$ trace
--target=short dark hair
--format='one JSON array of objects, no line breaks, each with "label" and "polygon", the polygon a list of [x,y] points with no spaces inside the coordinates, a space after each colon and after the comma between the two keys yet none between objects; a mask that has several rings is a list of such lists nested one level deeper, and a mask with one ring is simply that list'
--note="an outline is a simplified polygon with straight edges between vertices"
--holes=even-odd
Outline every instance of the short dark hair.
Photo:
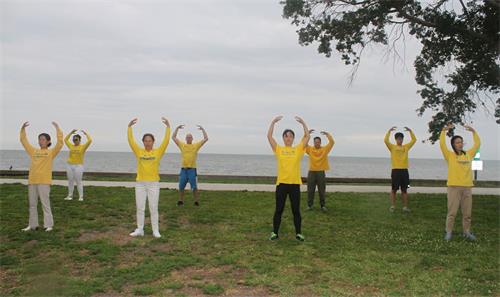
[{"label": "short dark hair", "polygon": [[43,137],[48,141],[49,141],[48,145],[46,146],[49,147],[51,146],[51,138],[49,134],[45,133],[42,133],[38,135],[38,138]]},{"label": "short dark hair", "polygon": [[394,135],[395,139],[400,138],[404,138],[404,134],[400,132],[399,132]]},{"label": "short dark hair", "polygon": [[293,136],[294,138],[295,136],[295,134],[293,130],[289,129],[285,129],[282,135],[283,138],[287,133],[291,133]]},{"label": "short dark hair", "polygon": [[73,139],[78,138],[80,140],[81,140],[81,136],[77,134],[76,133],[73,137]]},{"label": "short dark hair", "polygon": [[[461,139],[463,142],[463,138],[461,136],[457,135],[456,135],[451,138],[451,146],[456,155],[459,155],[459,152],[458,152],[454,146],[454,143],[456,139]],[[462,150],[460,153],[461,154],[467,154]]]},{"label": "short dark hair", "polygon": [[321,143],[321,138],[318,136],[316,136],[316,138],[315,136],[313,140],[314,140],[318,139]]},{"label": "short dark hair", "polygon": [[153,135],[154,134],[148,133],[147,133],[143,135],[142,140],[143,141],[144,141],[146,137],[151,137],[154,142],[155,140],[155,139]]}]

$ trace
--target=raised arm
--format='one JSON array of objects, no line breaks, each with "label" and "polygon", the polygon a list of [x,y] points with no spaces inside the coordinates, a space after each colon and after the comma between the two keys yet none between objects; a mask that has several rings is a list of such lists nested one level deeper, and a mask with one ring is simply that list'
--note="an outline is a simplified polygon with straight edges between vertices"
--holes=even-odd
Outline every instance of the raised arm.
[{"label": "raised arm", "polygon": [[448,160],[449,156],[449,154],[452,152],[447,148],[446,143],[446,135],[448,131],[455,127],[451,124],[449,124],[441,130],[440,135],[440,148],[444,158],[446,159],[444,160]]},{"label": "raised arm", "polygon": [[52,122],[53,126],[56,128],[57,138],[57,142],[55,146],[52,150],[52,156],[53,158],[59,153],[62,148],[64,144],[63,139],[63,133],[59,126],[56,122]]},{"label": "raised arm", "polygon": [[87,149],[90,145],[92,143],[92,139],[91,137],[86,131],[82,130],[81,130],[84,135],[86,136],[87,140],[85,144],[84,143],[84,148]]},{"label": "raised arm", "polygon": [[131,120],[128,125],[127,136],[129,145],[134,153],[136,156],[140,149],[136,142],[135,141],[133,134],[132,127],[134,125],[137,123],[137,118],[132,120]]},{"label": "raised arm", "polygon": [[184,127],[184,125],[179,125],[179,127],[178,125],[174,131],[172,138],[172,139],[177,146],[180,147],[180,142],[178,138],[177,137],[177,136],[179,129],[183,129]]},{"label": "raised arm", "polygon": [[306,148],[308,144],[310,137],[309,129],[308,129],[307,125],[303,119],[297,116],[295,118],[297,122],[298,122],[303,125],[304,135],[301,141],[304,148]]},{"label": "raised arm", "polygon": [[198,129],[202,131],[204,139],[200,141],[200,147],[204,145],[208,140],[208,136],[206,131],[202,126],[198,125],[197,124]]},{"label": "raised arm", "polygon": [[64,142],[68,148],[71,148],[72,145],[70,141],[69,140],[69,139],[71,136],[73,134],[78,130],[74,129],[69,133],[68,133],[66,137],[64,138]]},{"label": "raised arm", "polygon": [[267,136],[269,143],[271,146],[273,151],[277,150],[276,149],[277,144],[274,138],[273,137],[274,128],[275,124],[283,118],[283,116],[278,116],[274,118],[271,123],[268,130]]},{"label": "raised arm", "polygon": [[409,148],[407,149],[409,149],[415,144],[417,139],[416,138],[415,134],[414,133],[410,128],[406,127],[404,127],[406,131],[408,131],[410,134],[411,139],[409,143],[405,145]]},{"label": "raised arm", "polygon": [[162,122],[165,124],[166,128],[164,137],[162,142],[159,148],[160,155],[163,155],[169,143],[170,137],[170,124],[167,118],[163,117],[162,118]]},{"label": "raised arm", "polygon": [[27,139],[25,128],[29,126],[29,122],[24,122],[21,128],[20,135],[20,141],[27,153],[31,156],[35,150],[36,149],[32,146],[31,145]]},{"label": "raised arm", "polygon": [[326,146],[326,148],[327,152],[331,151],[335,143],[335,142],[331,134],[325,131],[321,131],[320,133],[326,136],[329,142],[328,143]]},{"label": "raised arm", "polygon": [[470,126],[466,126],[468,125],[464,126],[466,130],[472,132],[473,134],[473,140],[474,142],[472,148],[467,151],[467,154],[474,156],[479,148],[481,143],[479,136],[475,129]]},{"label": "raised arm", "polygon": [[387,132],[384,138],[384,142],[389,150],[391,150],[393,144],[391,143],[389,139],[391,132],[395,130],[396,128],[396,126],[394,126],[390,128]]}]

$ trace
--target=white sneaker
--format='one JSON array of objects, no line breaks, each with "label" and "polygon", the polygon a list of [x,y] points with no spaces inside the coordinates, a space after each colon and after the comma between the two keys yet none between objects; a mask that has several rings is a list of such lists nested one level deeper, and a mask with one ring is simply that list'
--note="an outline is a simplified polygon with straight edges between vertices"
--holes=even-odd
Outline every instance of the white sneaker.
[{"label": "white sneaker", "polygon": [[65,198],[63,199],[65,200],[70,200],[74,199],[70,196],[69,196]]},{"label": "white sneaker", "polygon": [[48,227],[44,230],[47,232],[50,232],[54,229],[52,227]]},{"label": "white sneaker", "polygon": [[81,197],[77,200],[80,201],[84,201],[83,197]]},{"label": "white sneaker", "polygon": [[155,232],[153,232],[153,236],[156,238],[161,238],[161,234],[157,231]]},{"label": "white sneaker", "polygon": [[408,212],[408,213],[412,211],[407,207],[403,207],[403,210],[402,208],[403,212]]},{"label": "white sneaker", "polygon": [[27,226],[26,228],[21,229],[21,231],[25,232],[34,230],[36,229],[29,227],[31,226]]},{"label": "white sneaker", "polygon": [[395,211],[395,207],[393,206],[391,206],[389,210],[390,212],[394,212]]},{"label": "white sneaker", "polygon": [[135,229],[134,232],[130,233],[129,235],[133,237],[144,236],[144,231],[140,229]]}]

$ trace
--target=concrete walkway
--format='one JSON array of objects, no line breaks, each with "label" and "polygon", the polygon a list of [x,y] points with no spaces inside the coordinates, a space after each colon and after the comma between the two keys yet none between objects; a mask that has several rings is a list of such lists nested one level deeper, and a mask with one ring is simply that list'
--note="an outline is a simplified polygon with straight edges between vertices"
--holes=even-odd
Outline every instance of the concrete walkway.
[{"label": "concrete walkway", "polygon": [[[275,191],[275,185],[265,184],[239,184],[207,183],[203,183],[198,185],[200,190],[219,191],[250,191],[273,192]],[[329,192],[362,192],[367,193],[371,192],[386,193],[390,193],[390,186],[362,185],[328,185],[326,191]],[[135,182],[109,181],[84,181],[84,186],[113,187],[127,187],[131,188],[135,186]],[[447,187],[411,187],[408,192],[415,193],[447,193]],[[473,188],[473,194],[480,195],[500,195],[500,188]],[[10,184],[19,183],[27,185],[27,179],[0,179],[0,184]],[[179,184],[174,183],[160,182],[160,188],[177,189]],[[67,186],[67,180],[53,180],[53,185]],[[302,185],[300,190],[307,191],[306,186]]]}]

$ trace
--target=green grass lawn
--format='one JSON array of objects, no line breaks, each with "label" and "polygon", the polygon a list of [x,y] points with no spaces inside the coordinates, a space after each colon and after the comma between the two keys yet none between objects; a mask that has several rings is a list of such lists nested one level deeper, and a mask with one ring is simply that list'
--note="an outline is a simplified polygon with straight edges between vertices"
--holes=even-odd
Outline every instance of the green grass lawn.
[{"label": "green grass lawn", "polygon": [[392,215],[388,210],[387,194],[329,193],[327,197],[329,212],[305,211],[305,195],[302,196],[303,232],[307,239],[303,243],[295,241],[289,200],[283,219],[279,242],[267,241],[271,230],[274,207],[274,193],[234,192],[202,192],[202,205],[198,208],[193,207],[191,198],[183,208],[176,208],[177,192],[163,189],[160,197],[161,239],[154,239],[148,222],[145,238],[131,238],[127,235],[135,228],[134,189],[86,187],[86,202],[64,201],[67,188],[53,186],[51,196],[55,227],[52,233],[37,231],[25,233],[20,231],[28,222],[27,186],[17,185],[0,185],[0,237],[1,247],[0,270],[0,295],[90,296],[155,295],[166,296],[217,295],[245,296],[292,295],[298,296],[311,295],[324,296],[353,295],[470,296],[499,295],[499,220],[500,200],[498,196],[474,196],[473,229],[479,240],[474,243],[465,241],[458,234],[461,230],[460,215],[455,223],[457,236],[449,243],[442,241],[446,210],[446,195],[411,195],[412,214],[404,214],[399,210]]}]

